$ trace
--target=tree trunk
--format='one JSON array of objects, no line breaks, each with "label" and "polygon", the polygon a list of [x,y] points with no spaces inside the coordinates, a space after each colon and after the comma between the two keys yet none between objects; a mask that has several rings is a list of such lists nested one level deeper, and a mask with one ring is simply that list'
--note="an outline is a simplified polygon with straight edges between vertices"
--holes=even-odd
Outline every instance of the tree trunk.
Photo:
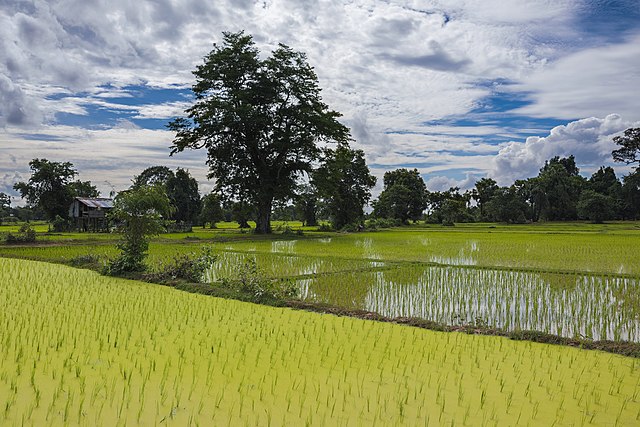
[{"label": "tree trunk", "polygon": [[258,203],[257,210],[256,230],[254,231],[258,234],[271,234],[272,231],[270,222],[273,199],[272,197],[268,197]]}]

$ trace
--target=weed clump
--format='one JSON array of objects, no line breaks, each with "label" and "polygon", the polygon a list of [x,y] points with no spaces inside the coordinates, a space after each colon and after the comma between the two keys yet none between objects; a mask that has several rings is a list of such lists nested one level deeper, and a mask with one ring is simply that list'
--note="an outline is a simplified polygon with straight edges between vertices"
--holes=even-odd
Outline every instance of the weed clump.
[{"label": "weed clump", "polygon": [[15,234],[10,232],[6,235],[5,240],[6,243],[9,244],[32,243],[36,241],[36,233],[34,229],[28,223],[22,225],[19,230],[19,232]]},{"label": "weed clump", "polygon": [[256,261],[251,259],[247,261],[239,267],[235,278],[222,278],[220,282],[220,286],[225,289],[237,294],[241,297],[244,296],[255,302],[266,303],[271,303],[278,301],[286,300],[297,297],[299,292],[297,286],[291,280],[274,280],[267,277],[262,270],[258,268]]}]

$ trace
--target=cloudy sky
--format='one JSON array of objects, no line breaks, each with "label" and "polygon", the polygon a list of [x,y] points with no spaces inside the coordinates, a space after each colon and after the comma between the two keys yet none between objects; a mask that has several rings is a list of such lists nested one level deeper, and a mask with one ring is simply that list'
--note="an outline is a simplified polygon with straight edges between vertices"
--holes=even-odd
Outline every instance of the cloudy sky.
[{"label": "cloudy sky", "polygon": [[[265,54],[280,42],[306,53],[320,80],[325,102],[343,114],[343,122],[351,128],[356,147],[364,150],[373,173],[380,177],[388,170],[403,167],[418,168],[432,191],[457,185],[467,189],[480,177],[491,176],[503,184],[535,175],[546,158],[574,154],[585,175],[605,164],[611,164],[612,136],[640,122],[640,1],[636,0],[259,0],[91,0],[1,0],[0,5],[0,191],[14,195],[12,183],[29,178],[28,162],[34,157],[73,162],[83,180],[92,180],[104,194],[127,187],[133,176],[152,164],[187,168],[200,180],[202,192],[208,191],[204,152],[192,151],[168,157],[173,135],[164,128],[169,119],[180,115],[191,102],[192,71],[220,38],[222,31],[247,30]],[[619,175],[627,170],[618,165]]]}]

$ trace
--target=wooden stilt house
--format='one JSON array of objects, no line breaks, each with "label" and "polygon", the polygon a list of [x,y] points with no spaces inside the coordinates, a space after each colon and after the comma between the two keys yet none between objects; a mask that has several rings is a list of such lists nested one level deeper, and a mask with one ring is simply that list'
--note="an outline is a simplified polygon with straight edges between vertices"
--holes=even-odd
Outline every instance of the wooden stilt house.
[{"label": "wooden stilt house", "polygon": [[69,209],[69,216],[72,220],[72,223],[78,231],[93,232],[108,231],[108,220],[106,216],[107,212],[113,208],[113,199],[107,198],[92,198],[76,197]]}]

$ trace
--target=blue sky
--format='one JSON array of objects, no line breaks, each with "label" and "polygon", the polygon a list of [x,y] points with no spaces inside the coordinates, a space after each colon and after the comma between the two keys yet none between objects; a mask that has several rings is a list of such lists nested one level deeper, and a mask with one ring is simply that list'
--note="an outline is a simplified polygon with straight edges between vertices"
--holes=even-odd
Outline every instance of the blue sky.
[{"label": "blue sky", "polygon": [[[574,154],[585,175],[611,161],[612,137],[627,128],[640,125],[640,1],[538,0],[520,1],[482,0],[369,0],[337,1],[281,0],[204,2],[181,0],[87,2],[78,0],[9,0],[0,4],[0,191],[13,194],[12,183],[29,177],[28,162],[35,157],[74,162],[83,180],[92,180],[104,192],[126,188],[133,176],[152,164],[188,168],[200,181],[202,193],[210,190],[203,152],[188,152],[169,157],[172,135],[164,126],[191,104],[192,71],[225,31],[247,30],[265,54],[281,41],[305,53],[318,74],[326,103],[343,114],[343,122],[351,128],[355,146],[364,150],[373,173],[381,178],[385,171],[401,167],[417,167],[433,191],[456,185],[468,189],[480,177],[491,176],[503,184],[535,175],[545,160],[553,156]],[[629,170],[617,165],[619,175]]]}]

